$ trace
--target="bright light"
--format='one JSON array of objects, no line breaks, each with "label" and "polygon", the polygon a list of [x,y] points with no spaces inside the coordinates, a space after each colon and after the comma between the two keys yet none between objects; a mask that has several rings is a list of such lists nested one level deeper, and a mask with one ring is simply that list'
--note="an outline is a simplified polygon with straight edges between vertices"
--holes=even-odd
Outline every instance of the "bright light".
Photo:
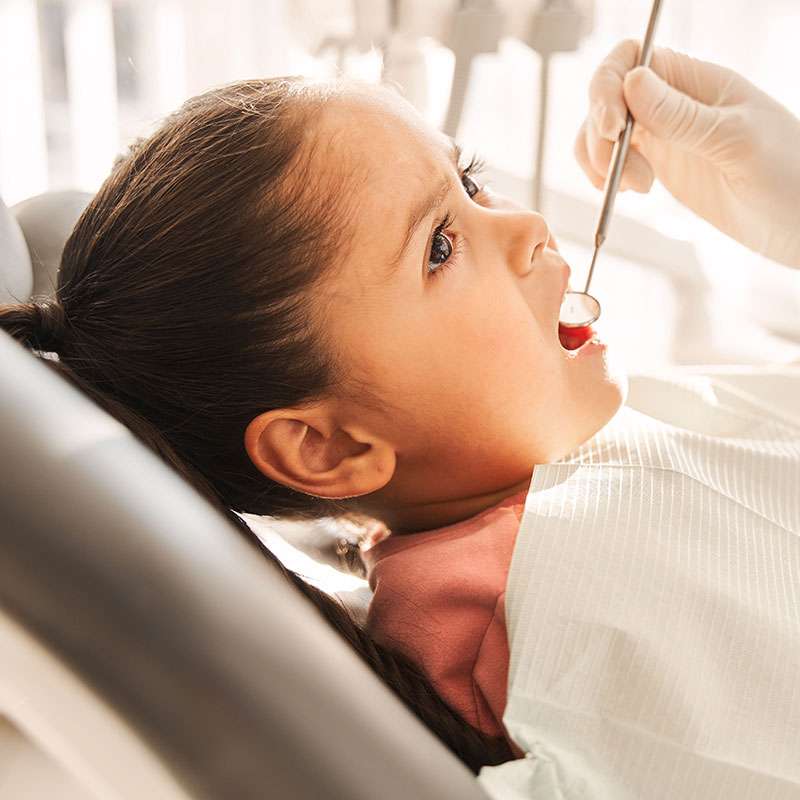
[{"label": "bright light", "polygon": [[0,192],[6,205],[11,205],[27,197],[44,191],[48,188],[47,173],[47,158],[39,42],[35,0],[3,0],[0,5]]},{"label": "bright light", "polygon": [[73,154],[73,187],[94,192],[110,172],[119,144],[115,54],[110,0],[72,0],[67,5],[67,17],[65,33],[65,45]]}]

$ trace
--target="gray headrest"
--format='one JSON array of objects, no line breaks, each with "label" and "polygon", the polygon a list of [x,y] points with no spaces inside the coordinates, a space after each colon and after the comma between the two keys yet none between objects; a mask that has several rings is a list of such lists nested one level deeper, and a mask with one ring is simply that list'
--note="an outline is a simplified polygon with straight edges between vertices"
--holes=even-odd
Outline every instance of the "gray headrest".
[{"label": "gray headrest", "polygon": [[33,287],[33,276],[28,248],[19,224],[0,197],[0,304],[29,301]]},{"label": "gray headrest", "polygon": [[132,434],[0,330],[0,608],[33,635],[122,717],[197,798],[275,798],[343,800],[487,800],[476,779],[390,692],[296,590],[243,539],[233,525]]},{"label": "gray headrest", "polygon": [[64,245],[81,213],[92,197],[90,193],[74,190],[45,192],[17,203],[11,209],[23,233],[30,258],[30,268],[33,274],[33,286],[30,293],[32,297],[53,297],[57,283],[57,274]]}]

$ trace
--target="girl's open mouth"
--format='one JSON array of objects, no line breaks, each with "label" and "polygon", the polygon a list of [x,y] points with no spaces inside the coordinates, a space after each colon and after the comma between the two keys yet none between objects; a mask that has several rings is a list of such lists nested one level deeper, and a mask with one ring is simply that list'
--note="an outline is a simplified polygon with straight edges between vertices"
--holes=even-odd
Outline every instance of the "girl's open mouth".
[{"label": "girl's open mouth", "polygon": [[558,324],[558,335],[561,345],[568,353],[570,357],[576,357],[585,353],[606,350],[607,346],[599,337],[597,332],[592,326],[574,327],[569,327],[560,323]]},{"label": "girl's open mouth", "polygon": [[[568,293],[572,291],[568,279],[565,285],[558,317],[558,335],[561,346],[573,356],[577,355],[577,351],[588,349],[587,344],[601,345],[597,332],[592,326],[595,322],[588,325],[581,325],[578,321],[592,318],[592,314],[599,313],[599,307],[595,313],[595,310],[586,306],[583,297],[579,303],[575,298],[581,298],[580,293],[571,295],[571,302],[565,302]],[[595,306],[598,303],[591,298]]]},{"label": "girl's open mouth", "polygon": [[571,351],[576,350],[595,335],[595,332],[591,326],[577,327],[568,327],[559,323],[558,330],[558,334],[560,342],[563,348]]}]

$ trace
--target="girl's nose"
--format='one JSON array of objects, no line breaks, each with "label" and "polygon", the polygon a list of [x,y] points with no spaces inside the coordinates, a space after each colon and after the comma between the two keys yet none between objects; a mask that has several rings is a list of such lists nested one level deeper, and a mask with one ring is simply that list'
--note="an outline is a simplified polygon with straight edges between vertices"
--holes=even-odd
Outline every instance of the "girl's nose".
[{"label": "girl's nose", "polygon": [[541,214],[527,210],[520,209],[508,212],[511,218],[506,222],[509,226],[509,265],[516,275],[520,277],[526,276],[534,266],[534,262],[548,244],[550,237],[549,227]]},{"label": "girl's nose", "polygon": [[534,261],[551,240],[549,228],[543,216],[538,213],[519,205],[508,198],[498,194],[490,193],[492,212],[497,215],[495,219],[498,231],[498,238],[505,239],[508,250],[507,261],[516,276],[524,277],[531,271]]}]

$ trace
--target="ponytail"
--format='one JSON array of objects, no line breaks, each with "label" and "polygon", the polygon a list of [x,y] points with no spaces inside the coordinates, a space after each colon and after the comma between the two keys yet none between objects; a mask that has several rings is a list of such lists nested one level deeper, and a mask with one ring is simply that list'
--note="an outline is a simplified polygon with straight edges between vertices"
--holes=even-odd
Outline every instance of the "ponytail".
[{"label": "ponytail", "polygon": [[[417,717],[457,757],[476,775],[483,766],[496,765],[515,758],[504,737],[492,738],[470,725],[438,695],[422,671],[406,656],[392,651],[373,640],[338,600],[305,581],[287,567],[271,552],[238,514],[234,512],[200,471],[187,462],[148,420],[81,377],[60,358],[56,360],[43,359],[48,366],[130,430],[135,436],[177,472],[235,526],[237,531],[284,575],[286,579],[312,603],[327,622]],[[42,303],[37,302],[0,306],[0,327],[34,350],[61,354],[69,349],[71,332],[62,308],[57,301],[49,300]]]},{"label": "ponytail", "polygon": [[5,330],[18,341],[33,350],[58,355],[58,360],[42,359],[49,367],[103,410],[128,428],[135,437],[156,453],[219,510],[229,516],[228,510],[213,487],[201,473],[186,463],[169,443],[148,420],[91,383],[83,379],[60,358],[70,348],[69,329],[67,319],[62,307],[56,300],[49,299],[42,302],[36,301],[0,306],[0,329]]},{"label": "ponytail", "polygon": [[41,302],[29,302],[0,307],[0,327],[6,330],[16,339],[32,349],[44,352],[58,352],[62,347],[66,336],[67,322],[62,308],[59,303],[51,299],[47,299]]}]

